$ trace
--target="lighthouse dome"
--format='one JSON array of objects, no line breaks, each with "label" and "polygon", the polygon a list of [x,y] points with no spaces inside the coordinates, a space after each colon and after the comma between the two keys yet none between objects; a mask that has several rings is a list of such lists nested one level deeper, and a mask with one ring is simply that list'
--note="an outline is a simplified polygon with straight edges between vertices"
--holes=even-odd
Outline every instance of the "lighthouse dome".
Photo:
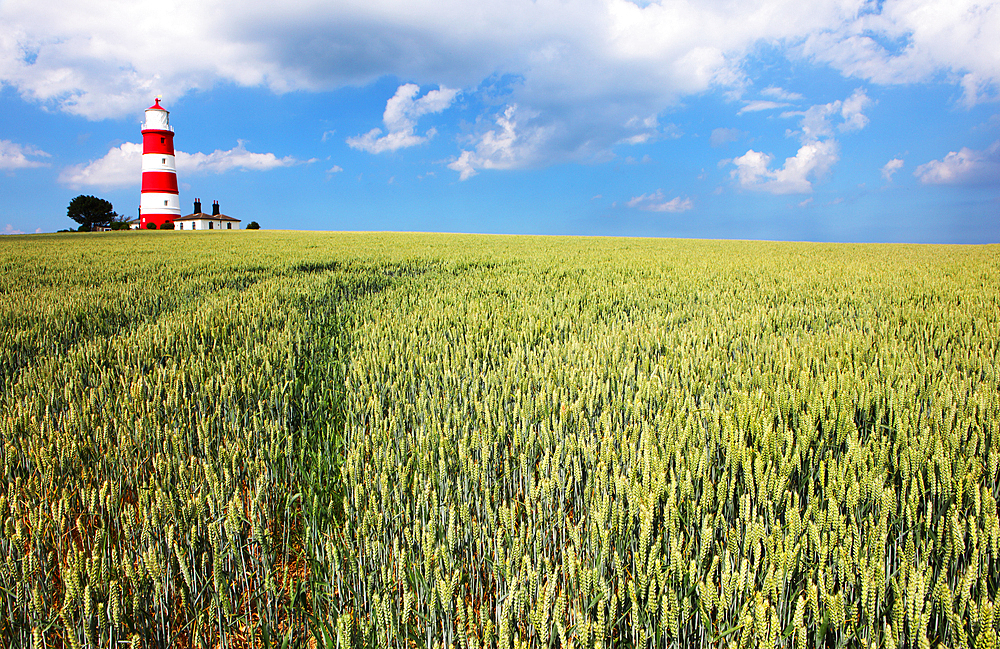
[{"label": "lighthouse dome", "polygon": [[159,104],[159,98],[156,98],[154,105],[145,110],[145,121],[142,127],[143,130],[151,130],[172,131],[169,122],[169,112]]}]

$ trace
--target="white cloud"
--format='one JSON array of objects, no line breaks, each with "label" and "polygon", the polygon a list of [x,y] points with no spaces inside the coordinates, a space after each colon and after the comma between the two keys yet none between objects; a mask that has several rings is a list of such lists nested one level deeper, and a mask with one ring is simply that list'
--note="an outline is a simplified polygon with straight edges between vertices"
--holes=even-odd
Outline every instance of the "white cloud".
[{"label": "white cloud", "polygon": [[243,140],[238,140],[238,145],[232,149],[224,151],[216,150],[209,154],[201,153],[188,154],[183,152],[177,151],[177,166],[178,174],[206,174],[210,173],[219,174],[235,169],[247,171],[264,171],[276,168],[293,166],[298,164],[315,162],[315,159],[301,161],[291,156],[279,158],[273,153],[256,153],[247,151]]},{"label": "white cloud", "polygon": [[[876,4],[868,0],[759,0],[755,3],[604,0],[578,0],[572,3],[525,0],[348,0],[324,3],[313,0],[289,0],[280,3],[184,0],[158,4],[138,2],[48,2],[8,0],[0,4],[0,85],[9,85],[29,101],[91,119],[137,115],[159,93],[170,102],[184,94],[226,84],[268,88],[274,92],[317,91],[369,84],[379,79],[396,76],[428,87],[475,89],[491,78],[513,77],[508,97],[488,105],[489,114],[511,104],[520,106],[518,136],[537,135],[535,148],[515,149],[507,167],[608,159],[616,145],[657,137],[654,130],[637,131],[625,125],[634,116],[662,115],[687,97],[715,89],[739,99],[752,84],[745,62],[763,43],[795,60],[806,59],[829,63],[844,74],[878,83],[903,83],[944,79],[962,89],[969,104],[995,96],[1000,74],[1000,5],[994,0],[887,0]],[[387,151],[418,143],[429,134],[386,122],[384,129],[356,136],[359,148]],[[744,104],[741,112],[772,110],[802,98],[799,94],[773,85],[761,91],[761,99]],[[488,131],[494,119],[480,114]],[[857,127],[847,118],[843,128]]]},{"label": "white cloud", "polygon": [[[812,106],[802,113],[786,113],[782,116],[802,115],[801,128],[804,139],[813,139],[833,135],[835,129],[841,132],[849,132],[863,129],[870,120],[861,112],[871,102],[866,93],[861,89],[856,89],[849,98],[842,101],[838,100],[830,103]],[[836,125],[832,122],[839,116],[840,120]]]},{"label": "white cloud", "polygon": [[825,104],[813,105],[804,111],[783,113],[783,117],[801,116],[800,130],[796,132],[800,139],[801,145],[795,156],[787,158],[781,168],[771,169],[772,155],[750,149],[743,156],[720,162],[720,167],[731,162],[736,168],[731,173],[731,177],[737,180],[740,187],[756,191],[764,191],[775,194],[808,193],[812,191],[812,181],[823,177],[839,159],[839,145],[833,137],[835,130],[833,121],[840,117],[835,129],[844,132],[859,130],[867,126],[868,118],[861,112],[870,102],[865,92],[858,88],[849,98]]},{"label": "white cloud", "polygon": [[764,191],[775,194],[808,193],[812,191],[811,179],[822,177],[839,158],[837,142],[832,140],[810,142],[802,145],[794,157],[786,158],[784,165],[778,169],[773,170],[769,168],[774,156],[750,149],[745,155],[736,158],[731,162],[736,166],[731,175],[738,180],[740,186],[746,189]]},{"label": "white cloud", "polygon": [[991,131],[1000,127],[1000,113],[992,115],[985,121],[973,127],[972,131]]},{"label": "white cloud", "polygon": [[[659,122],[656,115],[651,115],[641,119],[635,116],[626,121],[624,128],[626,132],[630,131],[634,131],[634,133],[620,139],[616,144],[625,144],[634,145],[647,143],[657,140],[661,135],[659,128]],[[665,129],[665,134],[671,137],[680,137],[679,128],[673,124],[669,124]]]},{"label": "white cloud", "polygon": [[47,157],[51,156],[47,153],[30,145],[23,145],[7,140],[0,139],[0,170],[9,170],[48,166],[48,164],[39,160],[35,160],[30,158]]},{"label": "white cloud", "polygon": [[419,92],[419,85],[408,83],[398,87],[396,93],[387,102],[383,117],[387,132],[383,137],[381,129],[376,128],[363,135],[346,138],[346,142],[352,148],[373,153],[396,150],[417,145],[427,141],[437,133],[433,127],[422,136],[415,133],[416,122],[419,117],[427,114],[438,113],[449,107],[458,94],[458,90],[444,87],[430,91],[422,97],[414,99]]},{"label": "white cloud", "polygon": [[649,132],[633,135],[619,140],[618,144],[627,144],[634,145],[648,143],[654,138],[654,134]]},{"label": "white cloud", "polygon": [[338,165],[334,165],[334,166],[327,170],[327,173],[338,173],[343,171],[342,167]]},{"label": "white cloud", "polygon": [[975,150],[964,147],[957,152],[950,152],[942,160],[933,160],[917,167],[914,174],[923,184],[978,185],[1000,185],[1000,141],[996,141],[985,150]]},{"label": "white cloud", "polygon": [[622,161],[625,165],[648,164],[654,161],[650,155],[646,154],[640,158],[636,158],[632,156],[626,156]]},{"label": "white cloud", "polygon": [[[16,228],[11,224],[8,223],[0,234],[7,235],[16,235],[27,234],[21,230]],[[40,228],[36,228],[34,233],[38,234],[44,231]]]},{"label": "white cloud", "polygon": [[761,91],[762,95],[766,96],[778,101],[784,101],[788,102],[800,100],[804,97],[801,94],[787,91],[779,87],[773,86],[769,86]]},{"label": "white cloud", "polygon": [[901,159],[895,158],[888,161],[881,170],[882,176],[887,182],[891,183],[896,172],[904,166],[904,161]]},{"label": "white cloud", "polygon": [[142,145],[138,143],[125,142],[118,147],[111,148],[104,157],[85,164],[72,165],[63,169],[58,179],[61,184],[74,188],[89,186],[95,186],[104,188],[123,187],[139,185],[141,179]]},{"label": "white cloud", "polygon": [[670,200],[666,200],[662,190],[659,189],[655,192],[631,198],[626,204],[631,207],[646,211],[679,213],[692,209],[694,206],[693,201],[689,198],[676,197]]},{"label": "white cloud", "polygon": [[737,112],[741,115],[748,112],[758,112],[766,110],[771,110],[783,107],[789,106],[790,104],[786,102],[778,102],[767,100],[755,100],[749,101]]},{"label": "white cloud", "polygon": [[508,105],[502,114],[495,116],[494,127],[479,133],[470,139],[474,146],[473,150],[463,150],[459,157],[446,166],[460,174],[460,180],[466,180],[477,174],[479,169],[508,169],[529,166],[537,162],[542,144],[551,139],[553,133],[544,127],[536,125],[525,126],[519,123],[518,119],[529,120],[534,116],[529,113],[522,116],[517,105]]},{"label": "white cloud", "polygon": [[[127,142],[112,149],[103,157],[85,164],[72,165],[63,169],[59,176],[59,182],[72,188],[91,186],[106,188],[136,186],[141,182],[142,144]],[[235,169],[260,171],[302,163],[290,155],[280,159],[272,153],[255,153],[247,151],[243,142],[238,140],[238,146],[226,151],[216,150],[211,153],[198,153],[190,154],[180,151],[175,152],[178,176],[206,174],[220,174]]]},{"label": "white cloud", "polygon": [[732,128],[717,128],[712,131],[710,138],[710,143],[712,147],[720,147],[730,142],[734,142],[743,137],[744,133],[738,129]]},{"label": "white cloud", "polygon": [[866,93],[861,89],[856,89],[853,94],[842,102],[834,102],[835,104],[839,103],[840,113],[844,121],[838,125],[838,129],[842,132],[858,131],[864,128],[869,123],[869,119],[862,112],[871,102]]},{"label": "white cloud", "polygon": [[800,50],[805,55],[830,64],[845,74],[882,84],[910,83],[930,80],[943,71],[963,89],[965,102],[971,105],[995,95],[1000,77],[1000,50],[995,46],[1000,40],[1000,3],[971,0],[889,0],[836,26],[807,35]]}]

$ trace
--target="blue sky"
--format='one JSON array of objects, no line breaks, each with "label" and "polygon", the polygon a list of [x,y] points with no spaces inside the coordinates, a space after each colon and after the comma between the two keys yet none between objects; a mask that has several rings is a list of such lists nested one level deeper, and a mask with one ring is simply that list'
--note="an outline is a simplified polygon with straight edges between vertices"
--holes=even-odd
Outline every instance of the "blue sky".
[{"label": "blue sky", "polygon": [[81,193],[108,198],[119,212],[135,216],[139,200],[142,113],[157,95],[172,115],[182,207],[188,213],[194,199],[219,200],[224,213],[271,228],[623,235],[796,240],[982,243],[1000,240],[1000,2],[885,0],[630,2],[623,0],[373,0],[261,2],[179,0],[175,2],[0,0],[0,233],[49,232],[74,225],[65,215],[69,200]]}]

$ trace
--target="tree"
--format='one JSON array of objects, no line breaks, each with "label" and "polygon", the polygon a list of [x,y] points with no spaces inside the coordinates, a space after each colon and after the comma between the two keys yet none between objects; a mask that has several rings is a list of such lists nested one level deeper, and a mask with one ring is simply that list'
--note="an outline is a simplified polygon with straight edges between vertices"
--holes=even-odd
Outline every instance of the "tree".
[{"label": "tree", "polygon": [[260,225],[255,221],[251,221],[246,227],[247,230],[256,230],[260,229]]},{"label": "tree", "polygon": [[130,219],[127,215],[120,215],[116,214],[111,221],[110,226],[112,230],[127,230],[131,228],[129,223]]},{"label": "tree", "polygon": [[81,231],[90,231],[97,226],[108,227],[118,215],[114,211],[112,205],[109,201],[88,195],[80,195],[70,201],[67,211],[67,216],[78,223]]}]

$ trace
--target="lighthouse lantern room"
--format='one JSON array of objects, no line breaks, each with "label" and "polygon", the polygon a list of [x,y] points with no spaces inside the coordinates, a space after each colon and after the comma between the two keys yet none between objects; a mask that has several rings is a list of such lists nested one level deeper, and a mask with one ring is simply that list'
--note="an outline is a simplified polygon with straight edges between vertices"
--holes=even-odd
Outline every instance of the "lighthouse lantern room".
[{"label": "lighthouse lantern room", "polygon": [[145,121],[142,126],[143,146],[139,227],[143,229],[161,229],[181,215],[176,170],[173,140],[174,133],[169,123],[169,112],[161,106],[157,97],[154,105],[145,110]]}]

